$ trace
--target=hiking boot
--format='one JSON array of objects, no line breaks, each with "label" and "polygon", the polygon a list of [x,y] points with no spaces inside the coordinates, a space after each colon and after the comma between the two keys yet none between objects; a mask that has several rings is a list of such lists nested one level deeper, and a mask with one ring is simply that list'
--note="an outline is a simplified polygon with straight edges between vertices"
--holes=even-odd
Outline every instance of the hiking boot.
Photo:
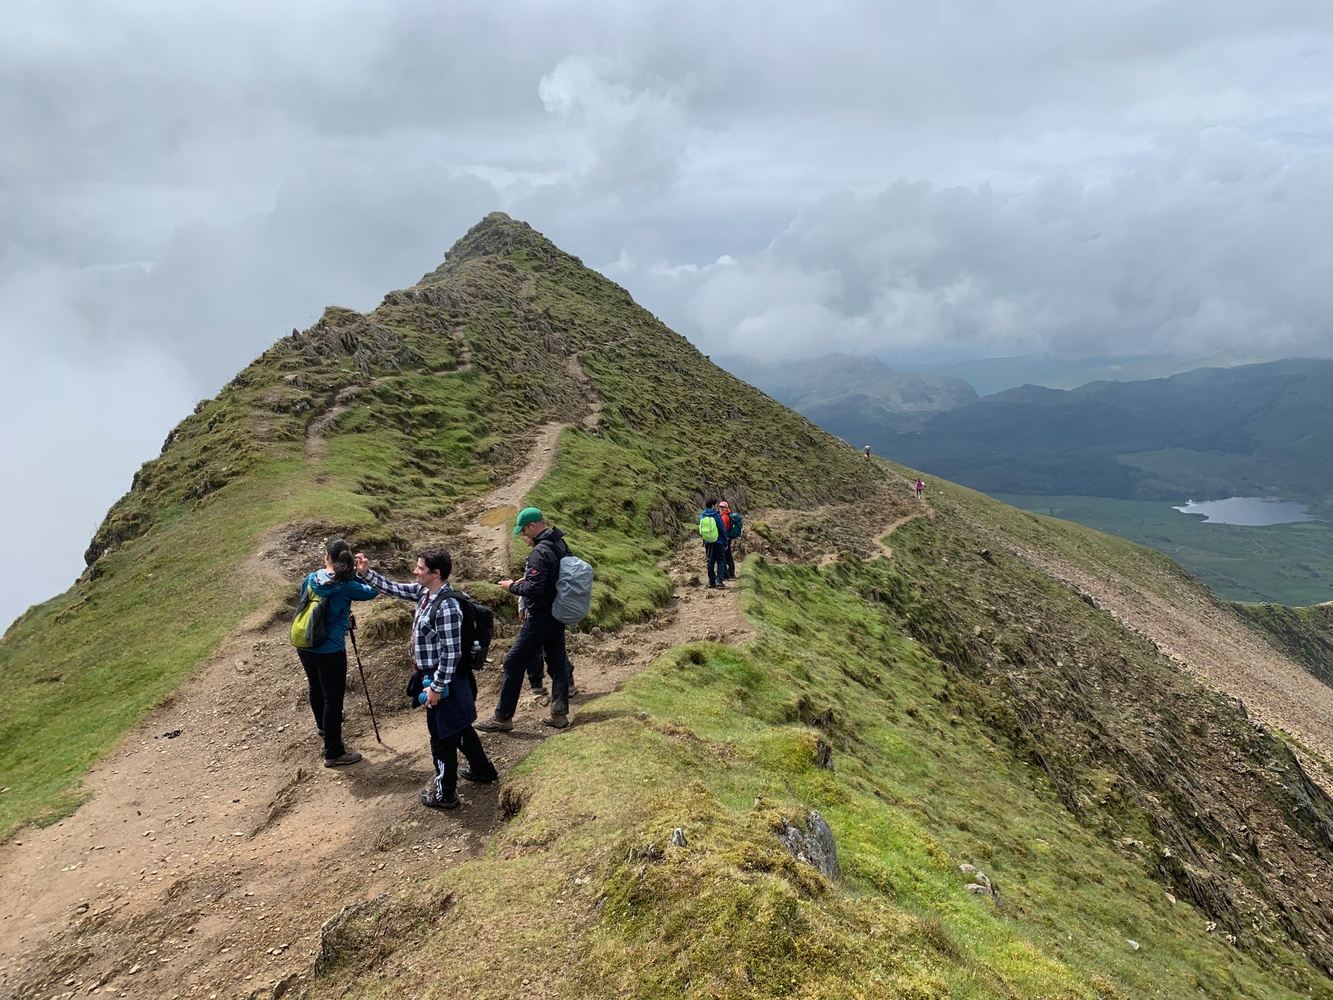
[{"label": "hiking boot", "polygon": [[325,759],[324,766],[330,768],[345,766],[354,764],[360,762],[363,758],[359,752],[352,750],[346,750],[341,755],[334,757]]},{"label": "hiking boot", "polygon": [[553,714],[543,718],[541,721],[543,725],[554,729],[561,730],[569,727],[570,723],[566,714]]},{"label": "hiking boot", "polygon": [[505,719],[493,715],[491,718],[475,724],[474,729],[487,732],[510,732],[514,727],[512,719]]},{"label": "hiking boot", "polygon": [[494,783],[499,777],[498,772],[492,771],[489,775],[484,773],[479,773],[475,771],[469,766],[464,765],[460,770],[459,774],[461,778],[470,782],[481,784],[487,784]]},{"label": "hiking boot", "polygon": [[544,684],[536,684],[530,685],[529,692],[531,695],[538,696],[548,696],[548,690]]},{"label": "hiking boot", "polygon": [[442,797],[437,794],[433,785],[420,792],[420,800],[423,805],[429,808],[443,810],[457,809],[461,804],[456,794],[448,797]]},{"label": "hiking boot", "polygon": [[568,696],[572,698],[572,697],[576,697],[579,693],[577,686],[571,681],[568,691]]}]

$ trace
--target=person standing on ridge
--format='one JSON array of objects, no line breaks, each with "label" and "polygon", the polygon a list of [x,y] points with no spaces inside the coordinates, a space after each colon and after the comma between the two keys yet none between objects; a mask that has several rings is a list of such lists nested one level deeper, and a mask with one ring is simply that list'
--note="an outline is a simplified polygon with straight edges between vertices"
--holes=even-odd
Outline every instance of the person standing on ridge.
[{"label": "person standing on ridge", "polygon": [[743,529],[743,519],[741,513],[732,511],[727,501],[720,501],[718,506],[726,536],[727,543],[724,556],[725,570],[725,579],[736,579],[736,572],[733,548]]},{"label": "person standing on ridge", "polygon": [[922,479],[917,478],[913,485],[914,494],[917,500],[921,500],[925,485]]},{"label": "person standing on ridge", "polygon": [[507,732],[513,730],[513,719],[529,664],[544,655],[553,682],[549,715],[542,720],[543,724],[556,729],[568,728],[569,689],[572,668],[566,652],[566,626],[552,614],[561,559],[571,554],[560,529],[549,526],[539,508],[529,507],[519,512],[513,533],[522,537],[532,548],[526,560],[523,578],[519,580],[506,579],[499,582],[501,588],[523,600],[525,615],[518,635],[504,659],[502,685],[493,716],[476,727],[482,731]]},{"label": "person standing on ridge", "polygon": [[339,537],[326,543],[324,569],[308,573],[302,584],[302,596],[309,592],[325,603],[326,639],[312,648],[295,650],[307,676],[309,702],[320,735],[324,741],[325,767],[336,767],[355,764],[363,758],[357,751],[347,749],[342,740],[342,727],[347,668],[345,637],[350,625],[350,602],[370,600],[379,595],[374,589],[354,579],[354,560],[348,543]]},{"label": "person standing on ridge", "polygon": [[864,456],[868,461],[871,457],[871,446],[868,444],[864,446]]},{"label": "person standing on ridge", "polygon": [[394,583],[370,568],[367,558],[359,552],[355,558],[356,574],[378,592],[416,603],[412,631],[413,665],[423,674],[427,724],[432,760],[433,780],[420,795],[423,806],[439,809],[455,809],[461,804],[457,796],[457,752],[461,750],[469,765],[462,770],[462,778],[479,783],[491,783],[499,776],[471,724],[476,720],[475,698],[469,678],[464,677],[453,683],[464,656],[462,597],[457,597],[447,582],[452,569],[452,557],[445,549],[432,549],[418,555],[413,573],[416,583]]},{"label": "person standing on ridge", "polygon": [[729,546],[725,527],[716,498],[708,498],[699,519],[699,533],[704,543],[709,589],[725,588],[726,557]]}]

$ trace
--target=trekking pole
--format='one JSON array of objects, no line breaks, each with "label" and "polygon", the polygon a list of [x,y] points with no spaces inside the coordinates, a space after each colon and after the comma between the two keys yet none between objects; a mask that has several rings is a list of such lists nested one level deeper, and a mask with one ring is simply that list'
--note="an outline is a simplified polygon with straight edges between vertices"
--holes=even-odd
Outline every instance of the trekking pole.
[{"label": "trekking pole", "polygon": [[355,635],[354,625],[349,631],[360,676],[374,730],[377,743],[384,745],[380,735],[363,668]]}]

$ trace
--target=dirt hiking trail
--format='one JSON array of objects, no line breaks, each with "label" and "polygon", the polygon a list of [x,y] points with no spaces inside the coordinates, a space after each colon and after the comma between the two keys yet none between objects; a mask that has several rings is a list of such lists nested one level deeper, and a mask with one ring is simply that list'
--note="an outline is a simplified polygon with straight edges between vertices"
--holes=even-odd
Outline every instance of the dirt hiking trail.
[{"label": "dirt hiking trail", "polygon": [[[416,794],[430,776],[424,718],[417,710],[376,703],[384,746],[375,744],[354,659],[350,658],[344,739],[366,757],[353,767],[326,770],[306,699],[306,681],[286,637],[288,609],[278,605],[244,623],[236,636],[87,775],[90,798],[74,815],[46,829],[26,829],[0,848],[0,998],[99,996],[166,997],[270,997],[299,991],[321,947],[321,926],[340,909],[475,856],[498,823],[499,787],[460,784],[461,809],[443,814],[422,808]],[[696,545],[687,545],[663,566],[673,580],[673,598],[653,620],[612,633],[572,634],[569,645],[579,692],[570,709],[575,727],[588,701],[615,689],[660,653],[696,639],[742,644],[754,634],[740,610],[738,588],[713,591],[695,585],[703,562]],[[559,434],[569,425],[557,422],[537,432],[526,466],[477,505],[480,516],[514,507],[554,464]],[[521,702],[512,734],[482,734],[488,752],[503,774],[552,732],[539,724],[546,700],[528,693]],[[509,526],[491,517],[458,541],[474,560],[504,560]],[[506,642],[497,641],[479,681],[478,712],[487,716],[494,703]],[[289,584],[276,549],[265,547],[246,568]],[[594,427],[599,410],[592,405],[582,423]]]},{"label": "dirt hiking trail", "polygon": [[[484,498],[466,508],[467,523],[465,529],[474,549],[481,557],[481,563],[499,579],[509,573],[511,529],[522,501],[554,467],[559,437],[565,431],[577,425],[573,421],[543,425],[534,438],[529,461],[516,477]],[[584,393],[587,403],[585,413],[577,423],[586,431],[599,427],[602,407],[578,358],[575,354],[566,365],[566,372]]]}]

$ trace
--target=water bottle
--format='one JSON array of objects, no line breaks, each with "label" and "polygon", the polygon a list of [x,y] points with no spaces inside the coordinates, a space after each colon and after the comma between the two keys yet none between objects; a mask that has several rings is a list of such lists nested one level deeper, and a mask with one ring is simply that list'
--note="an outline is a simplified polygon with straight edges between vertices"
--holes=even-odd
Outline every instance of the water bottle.
[{"label": "water bottle", "polygon": [[[428,684],[417,696],[418,705],[426,705],[430,688]],[[440,695],[440,699],[448,698],[448,685],[444,685],[444,690]]]},{"label": "water bottle", "polygon": [[471,662],[475,668],[482,666],[481,655],[481,646],[479,640],[473,639],[471,647]]}]

